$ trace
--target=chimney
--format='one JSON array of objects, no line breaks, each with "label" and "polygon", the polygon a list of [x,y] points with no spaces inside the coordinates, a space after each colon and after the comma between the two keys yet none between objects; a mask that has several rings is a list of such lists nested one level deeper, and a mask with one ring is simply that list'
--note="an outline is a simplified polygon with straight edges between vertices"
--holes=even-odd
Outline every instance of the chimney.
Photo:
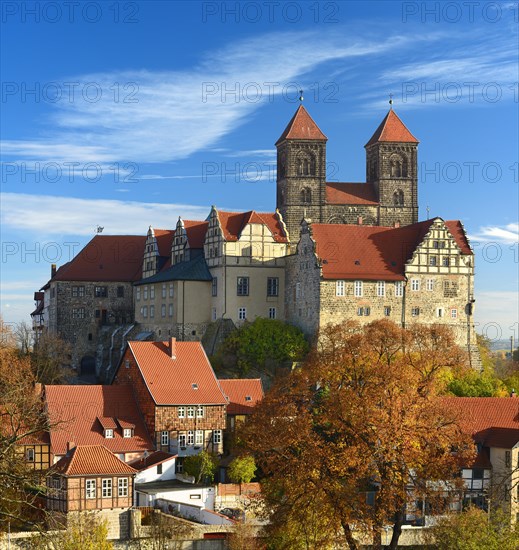
[{"label": "chimney", "polygon": [[76,446],[75,442],[71,441],[68,441],[66,445],[67,453],[68,456],[69,454]]},{"label": "chimney", "polygon": [[362,225],[363,224],[363,220],[362,216],[359,216],[357,219],[357,221],[358,225]]},{"label": "chimney", "polygon": [[174,361],[176,358],[176,338],[174,337],[170,337],[169,344],[169,355]]},{"label": "chimney", "polygon": [[56,274],[56,264],[51,264],[51,278],[53,278]]},{"label": "chimney", "polygon": [[394,228],[398,228],[400,227],[400,223],[399,221],[395,221],[394,224]]},{"label": "chimney", "polygon": [[515,398],[516,396],[516,394],[515,389],[512,389],[510,396],[510,397]]}]

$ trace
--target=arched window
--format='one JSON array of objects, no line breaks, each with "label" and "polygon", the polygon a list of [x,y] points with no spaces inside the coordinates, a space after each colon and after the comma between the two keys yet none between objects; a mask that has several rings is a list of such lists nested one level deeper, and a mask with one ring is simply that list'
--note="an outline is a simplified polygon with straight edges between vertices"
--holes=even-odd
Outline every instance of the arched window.
[{"label": "arched window", "polygon": [[303,154],[298,158],[297,165],[297,171],[299,176],[310,176],[315,175],[315,159],[313,155],[307,154]]},{"label": "arched window", "polygon": [[404,204],[404,194],[402,190],[398,190],[394,192],[393,199],[394,206],[403,206]]},{"label": "arched window", "polygon": [[304,204],[310,204],[312,199],[311,196],[311,190],[308,188],[303,188],[301,191],[301,202]]}]

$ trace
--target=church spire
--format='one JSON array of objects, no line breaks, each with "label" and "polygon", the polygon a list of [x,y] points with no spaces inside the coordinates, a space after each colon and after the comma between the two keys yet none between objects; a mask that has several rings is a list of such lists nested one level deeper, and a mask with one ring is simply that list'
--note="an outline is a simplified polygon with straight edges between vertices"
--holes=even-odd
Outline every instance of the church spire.
[{"label": "church spire", "polygon": [[392,108],[392,99],[390,99],[390,109],[385,117],[371,138],[365,146],[366,147],[378,142],[390,142],[411,143],[418,144],[419,142],[411,133]]},{"label": "church spire", "polygon": [[[323,133],[311,117],[306,109],[301,103],[279,139],[276,141],[276,146],[286,139],[303,140],[318,140],[327,141],[327,137]],[[302,102],[302,93],[300,99]]]}]

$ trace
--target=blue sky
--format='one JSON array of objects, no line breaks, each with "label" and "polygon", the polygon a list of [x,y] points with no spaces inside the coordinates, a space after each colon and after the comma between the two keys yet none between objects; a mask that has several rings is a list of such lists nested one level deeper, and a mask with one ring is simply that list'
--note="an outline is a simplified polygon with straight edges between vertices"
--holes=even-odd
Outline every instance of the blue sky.
[{"label": "blue sky", "polygon": [[519,247],[518,146],[518,2],[244,2],[2,2],[1,70],[2,74],[1,121],[2,160],[1,169],[1,308],[5,322],[29,320],[33,292],[47,281],[51,263],[64,264],[92,237],[98,224],[107,233],[144,234],[150,224],[158,228],[173,228],[179,215],[186,219],[205,219],[213,203],[222,209],[267,211],[275,208],[275,143],[297,107],[300,87],[304,90],[304,104],[327,137],[328,180],[364,181],[364,146],[388,110],[388,94],[393,93],[394,108],[419,141],[419,192],[420,220],[432,216],[463,220],[476,254],[476,318],[479,330],[492,338],[518,336]]}]

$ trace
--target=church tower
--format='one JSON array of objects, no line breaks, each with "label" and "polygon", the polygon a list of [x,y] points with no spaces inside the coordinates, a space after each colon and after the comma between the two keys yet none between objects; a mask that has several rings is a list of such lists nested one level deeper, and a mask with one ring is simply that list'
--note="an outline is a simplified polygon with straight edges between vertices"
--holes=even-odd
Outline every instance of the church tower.
[{"label": "church tower", "polygon": [[374,186],[379,204],[379,214],[378,225],[385,226],[392,226],[396,223],[403,225],[408,225],[418,221],[417,172],[417,147],[419,142],[410,132],[391,108],[371,138],[365,146],[366,152],[366,181]]},{"label": "church tower", "polygon": [[288,230],[291,241],[296,243],[299,239],[300,224],[304,216],[315,222],[323,222],[324,208],[326,197],[326,146],[327,138],[301,104],[281,136],[276,143],[277,151],[277,207],[282,215]]}]

